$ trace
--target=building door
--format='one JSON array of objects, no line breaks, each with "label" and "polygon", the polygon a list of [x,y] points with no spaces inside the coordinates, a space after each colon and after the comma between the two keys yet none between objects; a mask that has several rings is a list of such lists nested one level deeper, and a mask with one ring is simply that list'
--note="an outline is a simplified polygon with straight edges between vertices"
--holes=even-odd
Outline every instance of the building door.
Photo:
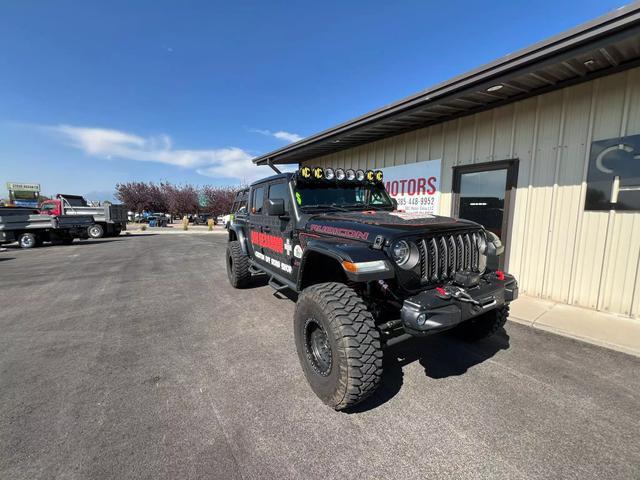
[{"label": "building door", "polygon": [[488,267],[493,268],[504,268],[505,257],[508,255],[510,238],[510,224],[512,199],[517,182],[517,172],[518,164],[517,160],[508,160],[488,163],[454,167],[453,186],[453,212],[455,217],[471,220],[480,224],[498,236],[505,246],[505,254],[499,258],[488,259]]}]

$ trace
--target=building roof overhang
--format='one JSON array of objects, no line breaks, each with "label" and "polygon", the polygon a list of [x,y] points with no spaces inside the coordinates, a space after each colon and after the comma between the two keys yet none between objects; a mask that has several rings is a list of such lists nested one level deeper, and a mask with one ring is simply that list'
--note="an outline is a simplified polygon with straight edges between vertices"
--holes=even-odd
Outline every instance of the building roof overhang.
[{"label": "building roof overhang", "polygon": [[317,157],[471,114],[627,69],[640,65],[640,2],[635,2],[604,16],[444,82],[426,90],[256,158],[252,160],[258,165],[299,163]]}]

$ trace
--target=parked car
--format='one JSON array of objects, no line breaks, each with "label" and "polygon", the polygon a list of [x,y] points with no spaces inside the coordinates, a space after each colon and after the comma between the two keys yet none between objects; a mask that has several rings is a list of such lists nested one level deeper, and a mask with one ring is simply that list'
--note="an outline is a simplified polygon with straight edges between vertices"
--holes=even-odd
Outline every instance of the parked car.
[{"label": "parked car", "polygon": [[213,216],[212,214],[207,213],[203,213],[201,214],[195,215],[193,218],[193,223],[197,225],[207,225],[209,220],[210,219],[214,218],[214,224],[217,224],[216,220]]}]

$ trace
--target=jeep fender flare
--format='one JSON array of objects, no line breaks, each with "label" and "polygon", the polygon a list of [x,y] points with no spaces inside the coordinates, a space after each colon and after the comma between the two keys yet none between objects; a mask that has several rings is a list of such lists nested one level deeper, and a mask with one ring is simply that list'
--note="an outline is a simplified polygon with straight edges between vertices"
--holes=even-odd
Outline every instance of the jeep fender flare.
[{"label": "jeep fender flare", "polygon": [[232,240],[232,233],[235,234],[236,239],[239,241],[242,251],[244,255],[248,255],[247,240],[246,235],[243,229],[237,226],[232,224],[229,228],[229,240]]},{"label": "jeep fender flare", "polygon": [[394,270],[390,261],[382,251],[377,250],[373,250],[367,246],[357,243],[337,243],[325,240],[317,239],[313,239],[308,242],[304,250],[300,263],[300,267],[297,282],[298,291],[301,289],[308,257],[311,252],[316,253],[326,256],[335,260],[342,266],[343,261],[354,263],[384,260],[390,268],[386,271],[367,273],[360,273],[344,270],[348,279],[357,282],[362,282],[393,278],[394,276]]}]

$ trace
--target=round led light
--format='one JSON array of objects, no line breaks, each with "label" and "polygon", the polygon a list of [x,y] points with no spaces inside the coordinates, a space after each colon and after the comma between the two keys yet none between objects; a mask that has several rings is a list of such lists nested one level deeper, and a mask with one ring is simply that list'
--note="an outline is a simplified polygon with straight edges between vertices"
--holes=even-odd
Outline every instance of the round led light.
[{"label": "round led light", "polygon": [[340,169],[336,169],[335,174],[336,179],[340,181],[345,179],[345,172],[343,169],[339,168]]},{"label": "round led light", "polygon": [[426,324],[427,318],[427,314],[425,313],[420,313],[417,318],[416,320],[418,325],[420,326],[424,326]]},{"label": "round led light", "polygon": [[333,169],[331,168],[326,168],[324,171],[324,175],[327,180],[333,180],[335,177],[335,173]]},{"label": "round led light", "polygon": [[348,169],[346,172],[346,176],[347,180],[352,181],[355,179],[356,175],[355,171],[352,169]]},{"label": "round led light", "polygon": [[300,175],[304,178],[306,179],[311,177],[312,172],[310,167],[306,166],[300,169]]},{"label": "round led light", "polygon": [[359,181],[363,181],[365,177],[365,172],[362,170],[357,170],[356,173],[356,179]]},{"label": "round led light", "polygon": [[409,260],[410,254],[410,247],[407,241],[403,240],[399,240],[392,245],[391,252],[392,257],[395,262],[400,266],[404,264]]},{"label": "round led light", "polygon": [[381,170],[377,170],[375,173],[375,180],[378,182],[382,182],[383,178],[383,173]]},{"label": "round led light", "polygon": [[320,167],[315,167],[313,170],[313,174],[315,179],[320,180],[324,177],[324,170]]},{"label": "round led light", "polygon": [[366,180],[371,182],[374,181],[375,177],[375,175],[374,171],[371,170],[367,170],[366,175]]}]

